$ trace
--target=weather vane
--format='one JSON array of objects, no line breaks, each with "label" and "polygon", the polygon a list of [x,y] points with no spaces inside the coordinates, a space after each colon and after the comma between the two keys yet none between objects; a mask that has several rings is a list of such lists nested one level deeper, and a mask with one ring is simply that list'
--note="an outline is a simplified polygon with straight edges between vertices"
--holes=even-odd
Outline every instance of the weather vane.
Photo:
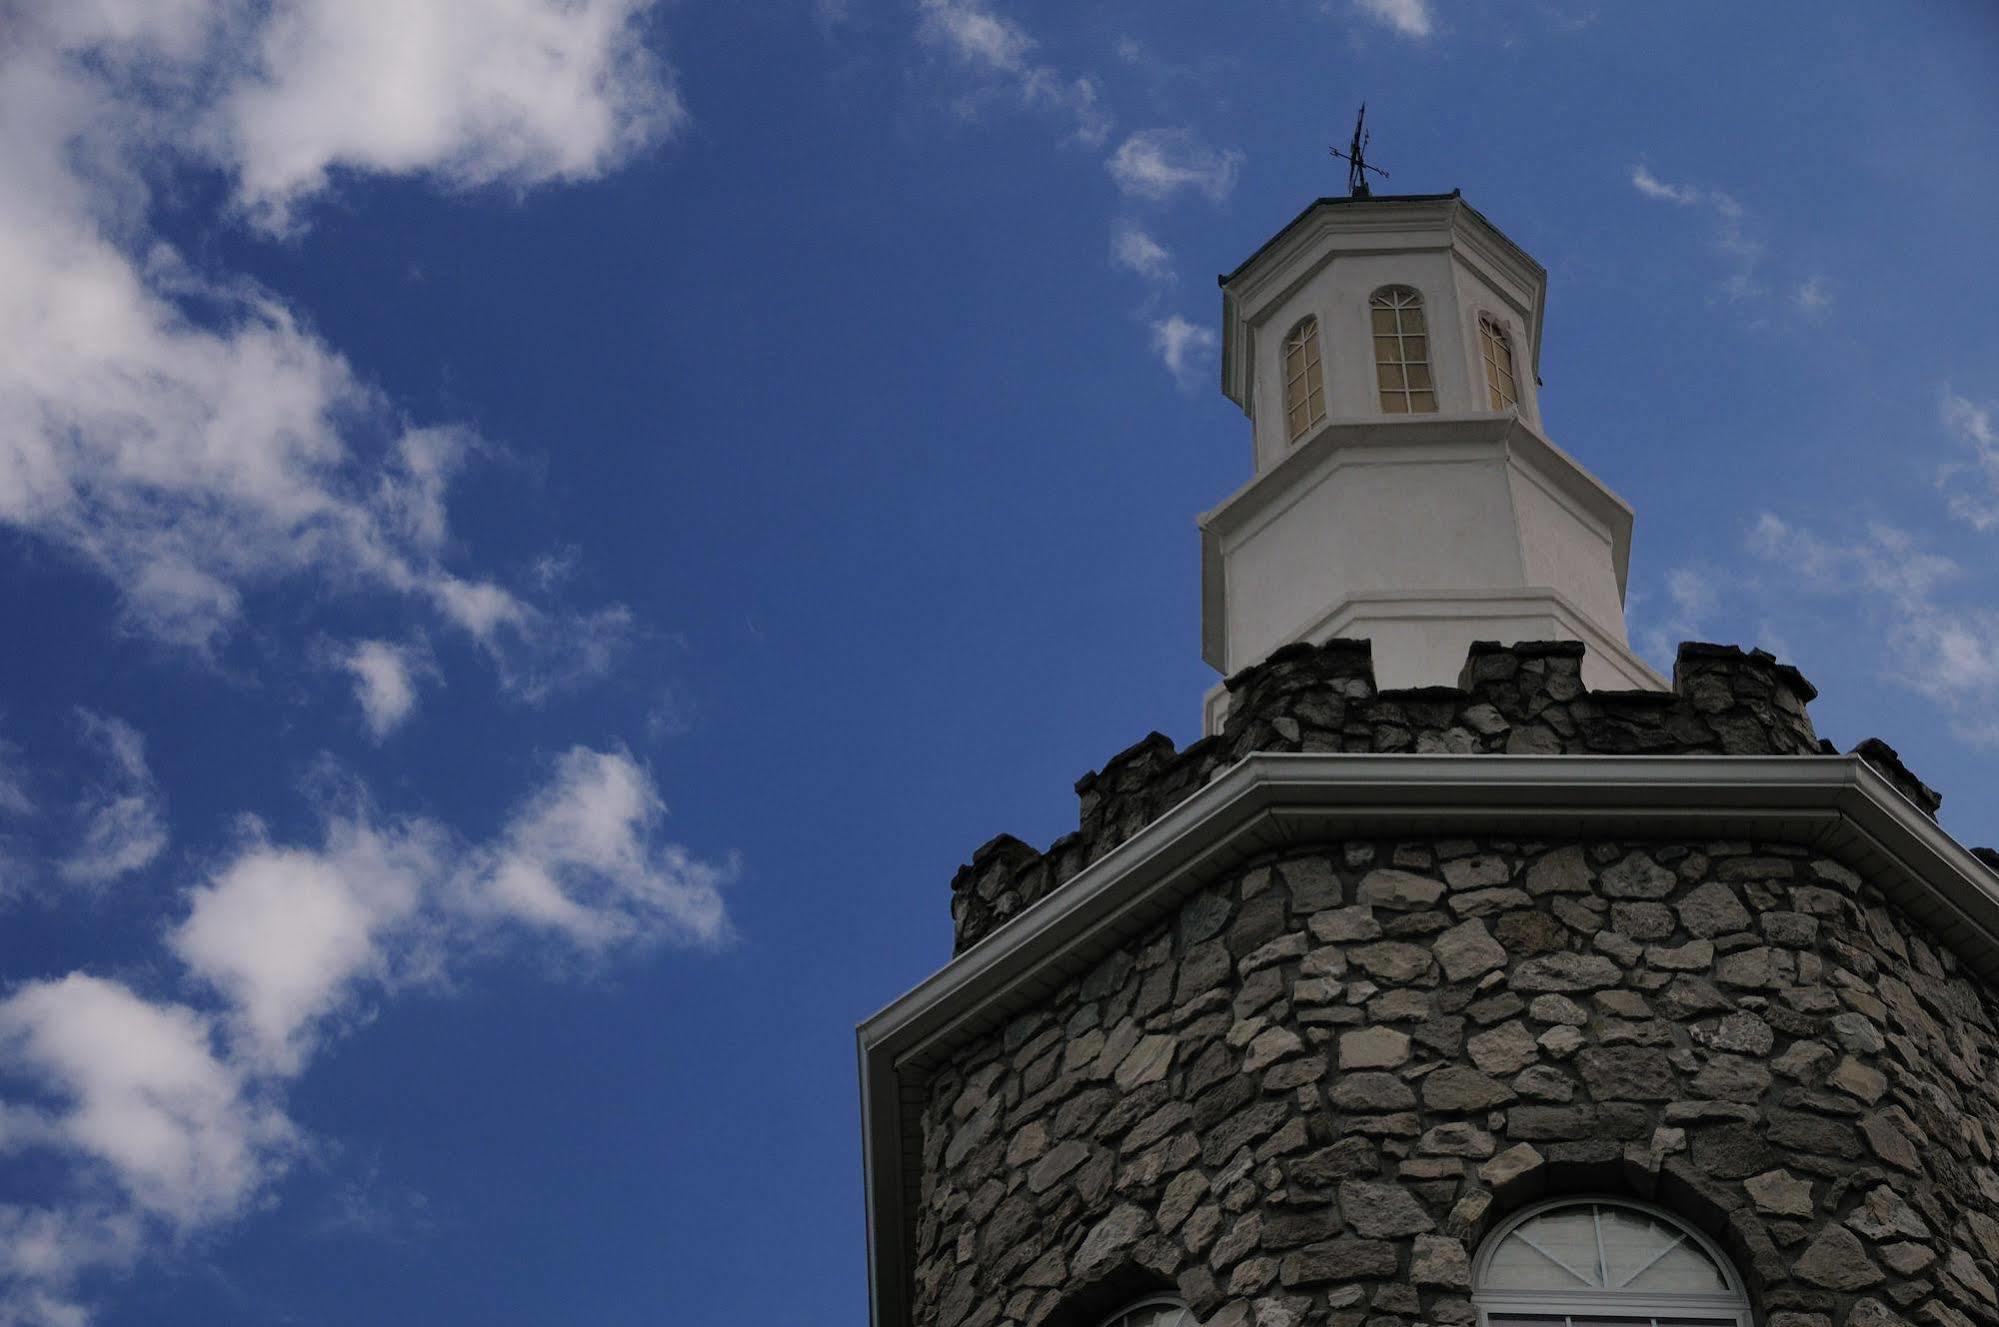
[{"label": "weather vane", "polygon": [[1366,161],[1365,152],[1369,137],[1364,128],[1366,103],[1362,102],[1349,150],[1342,153],[1337,147],[1329,148],[1331,156],[1349,162],[1349,193],[1352,198],[1368,198],[1371,193],[1365,174],[1371,171],[1384,179],[1388,179],[1388,173]]}]

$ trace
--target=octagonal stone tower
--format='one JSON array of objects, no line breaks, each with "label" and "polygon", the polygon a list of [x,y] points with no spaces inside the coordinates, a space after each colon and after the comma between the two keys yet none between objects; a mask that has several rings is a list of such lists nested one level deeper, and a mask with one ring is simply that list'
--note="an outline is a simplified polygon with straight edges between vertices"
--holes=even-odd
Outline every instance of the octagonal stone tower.
[{"label": "octagonal stone tower", "polygon": [[[1809,682],[1764,652],[1684,644],[1669,685],[1593,686],[1597,639],[1465,641],[1447,687],[1384,676],[1376,642],[1312,632],[1281,639],[1226,679],[1207,736],[1182,750],[1156,732],[1079,781],[1080,827],[1041,851],[1005,835],[982,846],[951,883],[956,952],[943,969],[859,1028],[872,1321],[888,1327],[1999,1327],[1999,855],[1958,845],[1934,820],[1940,799],[1878,741],[1841,756],[1812,730]],[[1257,412],[1260,484],[1311,472],[1313,447],[1352,450],[1332,429],[1389,429],[1360,448],[1428,447],[1426,428],[1446,426],[1513,490],[1574,465],[1529,435],[1534,404],[1517,359],[1508,406],[1450,420],[1450,352],[1409,344],[1445,316],[1430,275],[1400,265],[1356,279],[1376,368],[1394,366],[1404,419],[1371,421],[1328,346],[1333,315],[1272,314],[1285,390]],[[1250,586],[1251,597],[1317,594],[1347,571],[1307,558],[1270,566],[1320,587]],[[1455,235],[1474,220],[1452,199],[1378,200],[1386,219],[1411,206]],[[1264,343],[1233,323],[1231,374]],[[1287,435],[1267,459],[1263,422],[1274,407]],[[1506,360],[1477,343],[1488,392]],[[1534,343],[1529,309],[1509,345]],[[1429,312],[1412,332],[1410,290]],[[1451,237],[1435,272],[1455,271]]]}]

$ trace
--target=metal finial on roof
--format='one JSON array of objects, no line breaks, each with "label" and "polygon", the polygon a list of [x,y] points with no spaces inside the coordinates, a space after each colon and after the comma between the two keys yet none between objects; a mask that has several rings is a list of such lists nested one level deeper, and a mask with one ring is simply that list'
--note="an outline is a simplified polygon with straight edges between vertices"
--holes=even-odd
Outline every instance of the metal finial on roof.
[{"label": "metal finial on roof", "polygon": [[1331,156],[1349,162],[1349,196],[1356,198],[1368,198],[1371,192],[1365,174],[1370,171],[1384,179],[1388,179],[1388,173],[1366,161],[1364,156],[1369,137],[1364,128],[1366,103],[1362,102],[1349,150],[1342,153],[1337,147],[1329,148]]}]

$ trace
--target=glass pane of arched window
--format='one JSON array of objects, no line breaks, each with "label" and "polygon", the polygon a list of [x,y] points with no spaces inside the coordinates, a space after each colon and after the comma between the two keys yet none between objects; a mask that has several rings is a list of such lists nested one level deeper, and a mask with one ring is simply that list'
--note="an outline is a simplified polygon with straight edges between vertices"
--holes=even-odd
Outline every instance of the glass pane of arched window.
[{"label": "glass pane of arched window", "polygon": [[1370,316],[1374,342],[1381,410],[1388,414],[1429,413],[1437,411],[1437,401],[1427,349],[1427,331],[1420,295],[1411,288],[1398,286],[1381,289],[1370,298]]},{"label": "glass pane of arched window", "polygon": [[1661,1218],[1635,1208],[1609,1203],[1573,1203],[1553,1208],[1528,1219],[1505,1234],[1484,1265],[1480,1292],[1535,1292],[1567,1301],[1576,1296],[1603,1296],[1606,1311],[1615,1314],[1615,1298],[1697,1295],[1724,1297],[1735,1295],[1721,1267],[1692,1234]]},{"label": "glass pane of arched window", "polygon": [[1294,442],[1325,418],[1322,364],[1317,321],[1309,318],[1299,324],[1284,341],[1284,370],[1287,437]]},{"label": "glass pane of arched window", "polygon": [[1481,315],[1479,322],[1480,337],[1487,382],[1490,408],[1496,411],[1517,405],[1518,396],[1511,342],[1504,329],[1488,315]]}]

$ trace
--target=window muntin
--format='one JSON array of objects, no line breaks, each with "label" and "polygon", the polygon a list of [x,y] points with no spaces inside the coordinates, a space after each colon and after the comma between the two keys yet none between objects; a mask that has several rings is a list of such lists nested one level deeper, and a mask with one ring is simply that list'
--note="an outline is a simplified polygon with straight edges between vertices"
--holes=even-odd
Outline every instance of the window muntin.
[{"label": "window muntin", "polygon": [[1172,1296],[1155,1296],[1125,1306],[1105,1320],[1099,1327],[1199,1327],[1194,1318],[1182,1301]]},{"label": "window muntin", "polygon": [[1750,1327],[1749,1306],[1737,1279],[1712,1244],[1665,1214],[1633,1203],[1572,1199],[1531,1208],[1491,1236],[1481,1250],[1475,1277],[1475,1298],[1483,1327]]},{"label": "window muntin", "polygon": [[1323,375],[1317,319],[1307,318],[1299,323],[1284,340],[1284,394],[1288,440],[1295,442],[1325,418]]},{"label": "window muntin", "polygon": [[1490,409],[1500,411],[1517,406],[1518,395],[1511,341],[1503,326],[1489,315],[1480,314],[1479,331],[1487,383]]},{"label": "window muntin", "polygon": [[1437,400],[1428,351],[1427,331],[1420,293],[1406,286],[1390,286],[1375,292],[1369,300],[1381,409],[1387,413],[1428,413],[1437,411]]}]

